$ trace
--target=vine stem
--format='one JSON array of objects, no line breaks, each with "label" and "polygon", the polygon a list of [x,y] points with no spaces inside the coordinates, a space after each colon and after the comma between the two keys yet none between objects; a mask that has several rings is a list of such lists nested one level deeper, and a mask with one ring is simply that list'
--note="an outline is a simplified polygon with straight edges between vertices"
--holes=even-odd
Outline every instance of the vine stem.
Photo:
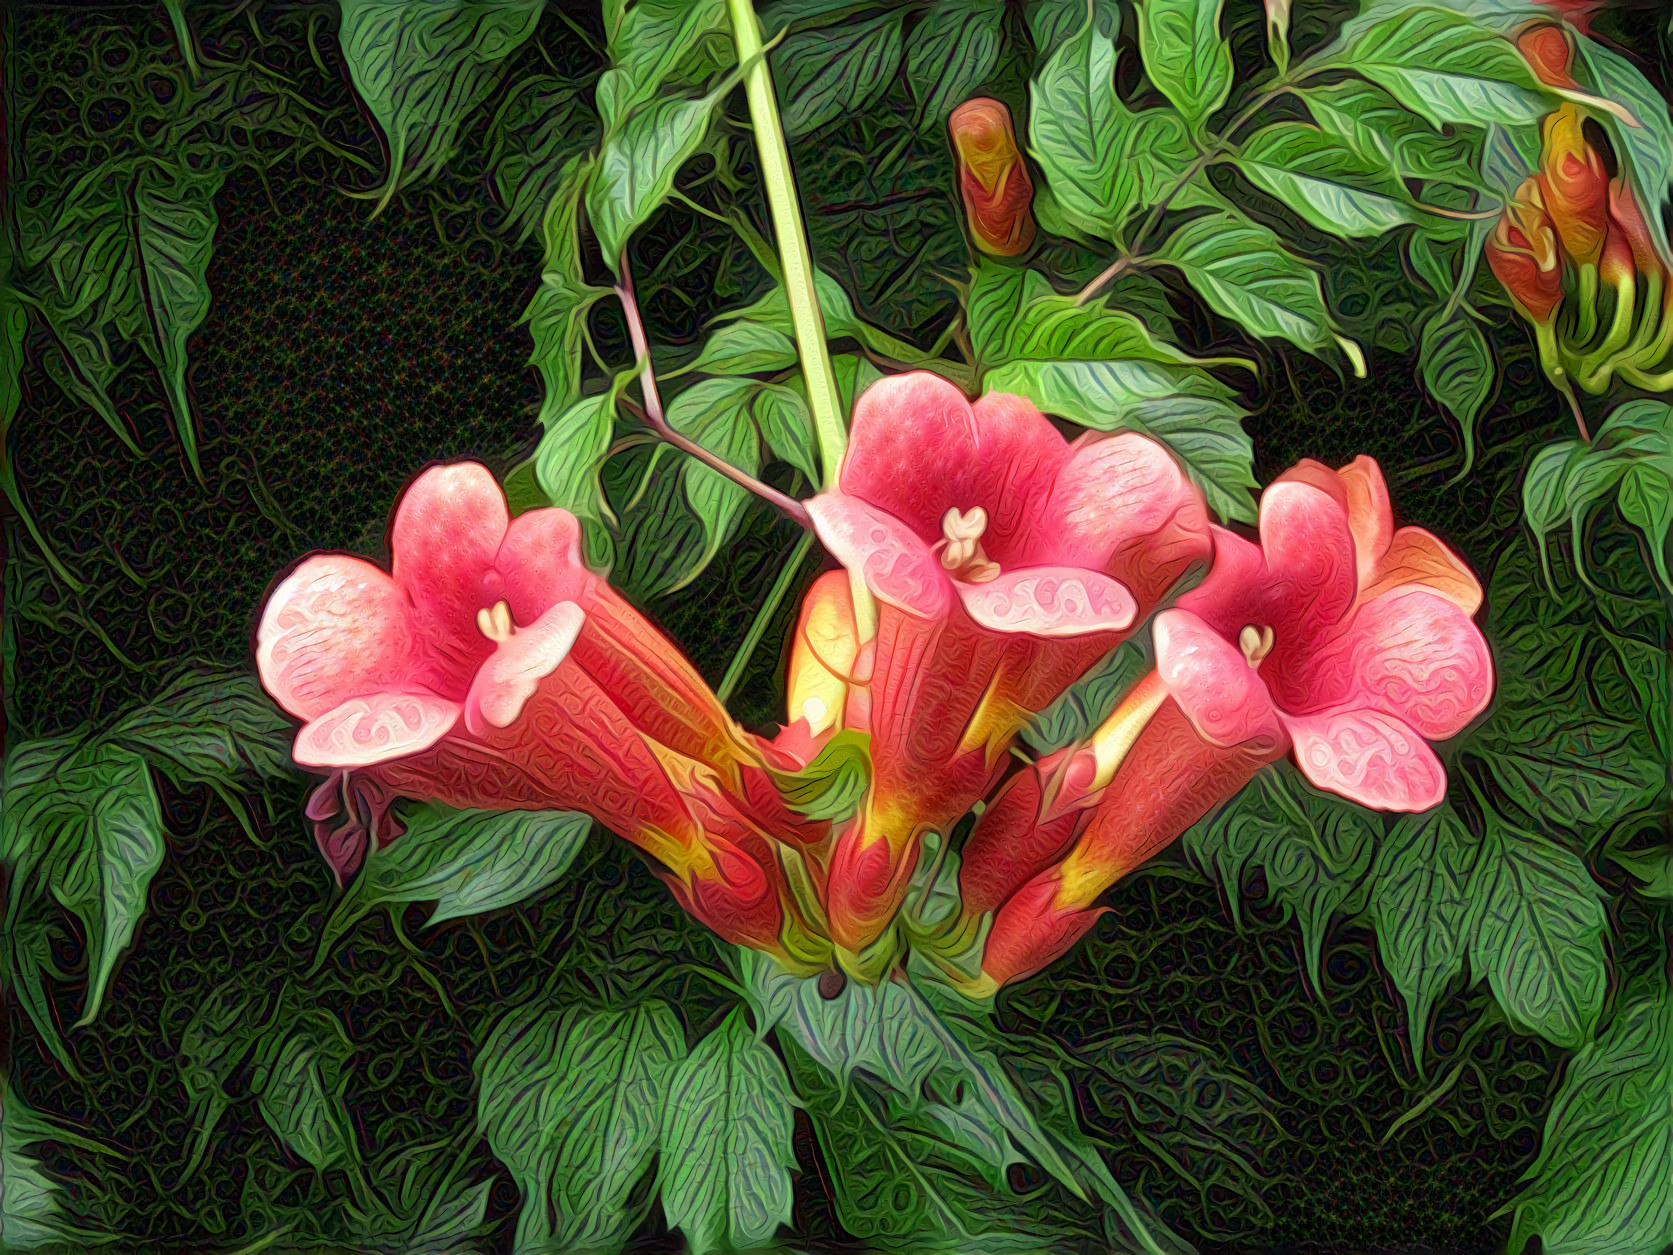
[{"label": "vine stem", "polygon": [[743,641],[734,655],[717,690],[717,695],[722,705],[727,702],[741,679],[744,669],[760,642],[785,595],[802,567],[812,543],[813,533],[806,530],[800,537],[780,571],[764,602],[758,611]]},{"label": "vine stem", "polygon": [[814,282],[814,270],[770,73],[752,0],[728,0],[738,63],[747,67],[744,83],[773,227],[820,452],[825,485],[834,485],[848,438],[826,342],[823,321]]},{"label": "vine stem", "polygon": [[755,478],[674,429],[666,420],[649,353],[649,345],[634,293],[628,256],[624,248],[620,260],[620,281],[614,289],[622,306],[636,360],[643,363],[640,375],[644,404],[642,409],[623,398],[622,403],[638,416],[660,439],[688,454],[719,474],[774,505],[805,529],[812,529],[812,519],[802,504]]}]

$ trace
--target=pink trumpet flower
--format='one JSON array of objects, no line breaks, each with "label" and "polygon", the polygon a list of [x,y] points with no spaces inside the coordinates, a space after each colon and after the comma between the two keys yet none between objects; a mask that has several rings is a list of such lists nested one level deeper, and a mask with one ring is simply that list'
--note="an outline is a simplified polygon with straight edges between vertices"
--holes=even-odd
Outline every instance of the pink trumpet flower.
[{"label": "pink trumpet flower", "polygon": [[878,603],[875,637],[862,646],[854,680],[867,688],[874,784],[859,816],[836,836],[829,866],[828,909],[833,942],[855,954],[882,934],[904,895],[924,831],[946,830],[994,784],[1006,750],[1028,714],[1044,707],[1122,639],[1191,563],[1206,557],[1210,549],[1204,500],[1161,445],[1135,434],[1089,434],[1070,444],[1027,399],[992,393],[971,404],[950,382],[924,371],[880,379],[859,398],[838,485],[808,502],[820,539]]},{"label": "pink trumpet flower", "polygon": [[484,466],[466,463],[430,468],[412,484],[399,502],[391,532],[392,574],[349,554],[309,556],[273,591],[256,632],[256,657],[263,685],[287,711],[304,720],[292,754],[298,764],[330,772],[308,807],[322,849],[340,883],[360,865],[370,836],[384,844],[398,834],[386,811],[397,794],[459,807],[576,809],[589,813],[657,858],[680,899],[723,937],[765,949],[777,948],[782,921],[775,861],[769,846],[732,801],[759,769],[754,749],[676,648],[580,562],[578,522],[566,510],[540,509],[510,520],[503,492]]}]

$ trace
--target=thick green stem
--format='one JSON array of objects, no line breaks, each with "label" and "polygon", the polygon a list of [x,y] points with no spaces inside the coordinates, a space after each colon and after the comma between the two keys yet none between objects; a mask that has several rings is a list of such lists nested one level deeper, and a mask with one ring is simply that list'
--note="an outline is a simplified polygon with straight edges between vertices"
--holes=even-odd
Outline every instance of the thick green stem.
[{"label": "thick green stem", "polygon": [[846,425],[825,341],[824,326],[815,288],[814,271],[767,59],[763,54],[760,30],[751,0],[728,0],[739,65],[749,67],[745,74],[745,88],[787,295],[820,450],[825,486],[834,486],[847,441]]}]

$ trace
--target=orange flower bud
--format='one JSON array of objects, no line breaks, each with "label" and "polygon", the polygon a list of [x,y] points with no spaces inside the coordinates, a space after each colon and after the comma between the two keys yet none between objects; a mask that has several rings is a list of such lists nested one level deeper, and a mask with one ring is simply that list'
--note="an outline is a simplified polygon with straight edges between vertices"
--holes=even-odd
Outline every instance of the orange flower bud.
[{"label": "orange flower bud", "polygon": [[1539,178],[1544,205],[1566,253],[1579,266],[1595,265],[1601,256],[1608,209],[1608,177],[1599,153],[1590,146],[1583,133],[1584,114],[1574,105],[1567,102],[1546,119],[1543,130],[1542,172]]},{"label": "orange flower bud", "polygon": [[1036,229],[1030,206],[1034,189],[1017,145],[1008,108],[999,101],[977,97],[959,106],[949,118],[949,131],[958,161],[960,188],[972,237],[982,251],[999,256],[1014,256],[1027,250],[1034,240]]},{"label": "orange flower bud", "polygon": [[1494,274],[1530,320],[1542,324],[1549,322],[1562,296],[1562,270],[1552,226],[1541,199],[1539,180],[1531,177],[1521,185],[1484,248]]},{"label": "orange flower bud", "polygon": [[1648,275],[1661,272],[1662,264],[1644,219],[1638,207],[1629,182],[1625,178],[1617,177],[1609,183],[1609,212],[1611,237],[1620,235],[1630,249],[1634,265],[1638,272]]},{"label": "orange flower bud", "polygon": [[1537,77],[1547,85],[1575,90],[1577,84],[1571,73],[1574,51],[1568,35],[1560,24],[1540,22],[1527,25],[1516,39],[1517,47]]}]

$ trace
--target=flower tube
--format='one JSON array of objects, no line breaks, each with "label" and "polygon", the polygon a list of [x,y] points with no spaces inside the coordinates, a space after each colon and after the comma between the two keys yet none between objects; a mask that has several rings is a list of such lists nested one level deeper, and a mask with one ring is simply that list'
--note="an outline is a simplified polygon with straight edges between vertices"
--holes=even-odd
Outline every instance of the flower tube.
[{"label": "flower tube", "polygon": [[949,131],[957,160],[960,190],[972,239],[983,252],[998,256],[1013,256],[1028,251],[1037,231],[1031,209],[1033,189],[1026,165],[1016,143],[1009,111],[1002,102],[987,98],[977,98],[962,103],[949,117]]}]

